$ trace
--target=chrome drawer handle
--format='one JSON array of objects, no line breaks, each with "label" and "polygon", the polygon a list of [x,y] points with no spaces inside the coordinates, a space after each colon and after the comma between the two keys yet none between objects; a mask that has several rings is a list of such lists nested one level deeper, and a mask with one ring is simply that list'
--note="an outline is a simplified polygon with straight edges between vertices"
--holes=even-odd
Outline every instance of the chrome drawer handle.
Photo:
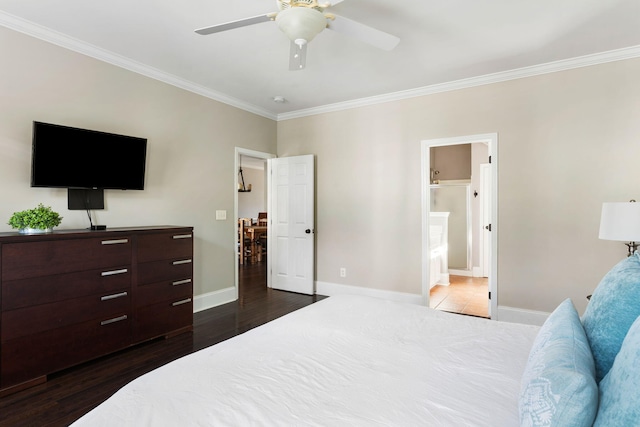
[{"label": "chrome drawer handle", "polygon": [[188,264],[192,262],[192,260],[191,259],[187,259],[185,260],[173,261],[172,265],[177,265]]},{"label": "chrome drawer handle", "polygon": [[107,240],[101,241],[101,244],[104,245],[123,244],[128,243],[129,240],[127,239],[117,239],[115,240]]},{"label": "chrome drawer handle", "polygon": [[172,306],[177,306],[189,303],[190,301],[191,303],[191,298],[187,298],[187,299],[182,300],[172,303]]},{"label": "chrome drawer handle", "polygon": [[101,276],[108,276],[126,273],[128,272],[128,269],[125,268],[125,269],[114,270],[110,271],[101,272]]},{"label": "chrome drawer handle", "polygon": [[191,283],[191,279],[183,279],[185,280],[181,280],[172,282],[173,287],[174,286],[181,285],[189,283]]},{"label": "chrome drawer handle", "polygon": [[118,317],[103,321],[100,322],[101,326],[107,325],[113,323],[125,320],[129,317],[127,315],[123,315]]},{"label": "chrome drawer handle", "polygon": [[105,301],[114,299],[126,296],[129,294],[126,292],[122,292],[120,293],[114,294],[101,297],[101,301]]},{"label": "chrome drawer handle", "polygon": [[172,235],[173,239],[183,239],[192,238],[192,234],[186,234],[182,235]]}]

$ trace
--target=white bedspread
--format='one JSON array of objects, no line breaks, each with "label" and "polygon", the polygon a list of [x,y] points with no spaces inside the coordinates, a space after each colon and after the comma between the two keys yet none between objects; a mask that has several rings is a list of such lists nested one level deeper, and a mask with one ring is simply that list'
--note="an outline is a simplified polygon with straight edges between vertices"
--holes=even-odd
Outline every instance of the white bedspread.
[{"label": "white bedspread", "polygon": [[303,425],[328,426],[518,426],[517,402],[521,375],[538,327],[498,322],[440,312],[419,306],[355,296],[333,296],[238,336],[170,363],[131,382],[98,407],[76,422],[73,426],[280,426]]}]

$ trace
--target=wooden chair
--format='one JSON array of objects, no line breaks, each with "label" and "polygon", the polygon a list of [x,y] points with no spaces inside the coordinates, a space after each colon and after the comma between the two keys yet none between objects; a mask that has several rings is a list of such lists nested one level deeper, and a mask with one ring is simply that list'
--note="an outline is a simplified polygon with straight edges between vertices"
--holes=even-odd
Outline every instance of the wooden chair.
[{"label": "wooden chair", "polygon": [[251,261],[254,255],[252,249],[251,239],[247,235],[244,228],[251,225],[251,220],[247,218],[238,218],[238,234],[239,260],[241,265],[245,263],[247,260]]},{"label": "wooden chair", "polygon": [[[258,255],[260,261],[262,256],[267,253],[267,234],[262,234],[259,238],[257,243],[260,245]],[[268,226],[267,212],[258,212],[258,225],[263,226]]]},{"label": "wooden chair", "polygon": [[259,212],[258,215],[258,225],[265,226],[267,226],[268,222],[267,216],[267,212]]},{"label": "wooden chair", "polygon": [[265,234],[261,234],[256,243],[256,249],[258,261],[262,261],[263,257],[263,256],[267,254],[267,235]]}]

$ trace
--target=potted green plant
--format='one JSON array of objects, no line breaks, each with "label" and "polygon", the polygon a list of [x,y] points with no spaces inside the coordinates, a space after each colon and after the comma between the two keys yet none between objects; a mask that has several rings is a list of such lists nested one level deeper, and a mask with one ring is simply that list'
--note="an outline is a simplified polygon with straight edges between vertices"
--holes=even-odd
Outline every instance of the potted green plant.
[{"label": "potted green plant", "polygon": [[8,223],[13,229],[18,229],[20,233],[27,234],[49,233],[52,232],[53,228],[61,223],[62,217],[49,206],[45,207],[41,202],[36,208],[17,212],[14,212]]}]

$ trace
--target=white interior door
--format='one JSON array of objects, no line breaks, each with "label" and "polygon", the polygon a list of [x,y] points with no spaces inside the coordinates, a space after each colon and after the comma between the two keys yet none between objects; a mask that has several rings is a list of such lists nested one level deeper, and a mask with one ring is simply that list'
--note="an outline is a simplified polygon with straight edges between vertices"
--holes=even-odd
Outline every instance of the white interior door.
[{"label": "white interior door", "polygon": [[481,176],[480,181],[481,192],[480,207],[480,226],[481,224],[480,236],[481,240],[480,247],[481,254],[480,259],[481,268],[483,277],[489,277],[491,254],[491,238],[489,228],[491,221],[491,173],[490,164],[481,164],[480,167]]},{"label": "white interior door", "polygon": [[314,198],[314,155],[287,157],[267,160],[270,171],[270,190],[271,202],[268,247],[269,261],[271,266],[270,283],[272,288],[282,290],[313,295],[315,291],[314,284]]}]

